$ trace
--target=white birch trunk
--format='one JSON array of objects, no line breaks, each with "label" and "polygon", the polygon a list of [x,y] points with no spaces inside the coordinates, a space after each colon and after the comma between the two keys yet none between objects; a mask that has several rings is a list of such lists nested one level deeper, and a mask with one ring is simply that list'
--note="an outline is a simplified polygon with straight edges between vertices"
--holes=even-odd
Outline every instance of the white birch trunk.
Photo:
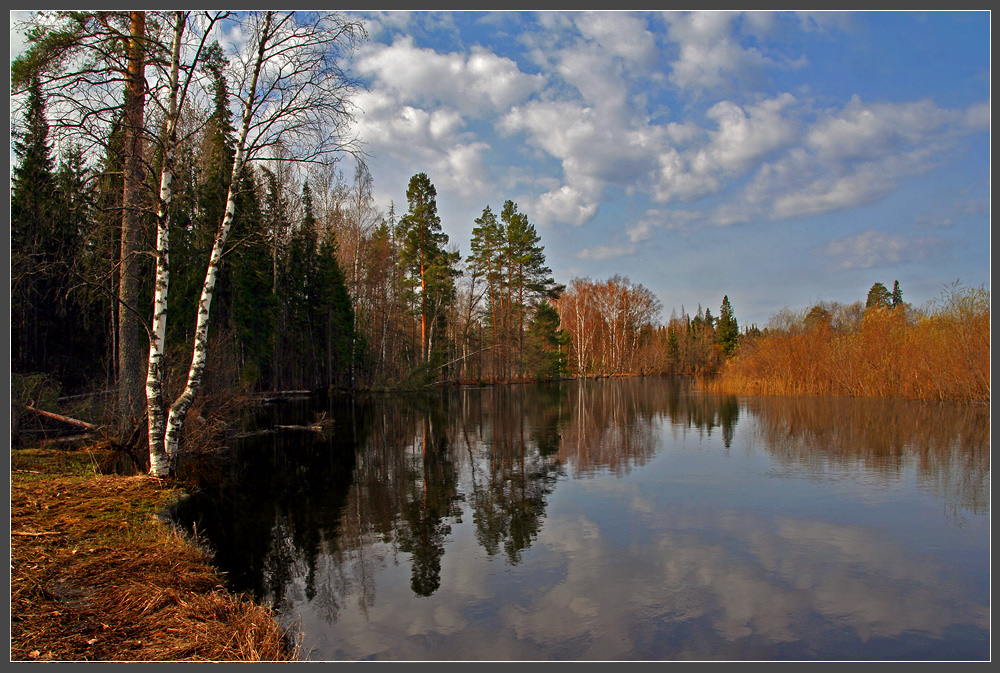
[{"label": "white birch trunk", "polygon": [[254,111],[256,89],[264,58],[268,34],[266,29],[260,36],[259,46],[245,107],[231,174],[225,213],[216,237],[209,261],[199,303],[192,358],[185,389],[171,406],[167,420],[165,435],[165,449],[170,471],[175,471],[186,416],[202,384],[202,378],[207,358],[210,310],[222,256],[232,225],[235,212],[235,196],[244,162],[246,141]]},{"label": "white birch trunk", "polygon": [[169,98],[165,134],[165,145],[160,184],[160,198],[157,216],[156,265],[154,288],[154,305],[146,383],[149,457],[150,461],[149,474],[160,478],[168,476],[170,471],[164,444],[165,420],[163,393],[164,366],[163,361],[167,321],[169,285],[169,230],[173,155],[176,144],[176,129],[179,112],[178,102],[180,49],[185,20],[184,14],[177,11],[172,50]]}]

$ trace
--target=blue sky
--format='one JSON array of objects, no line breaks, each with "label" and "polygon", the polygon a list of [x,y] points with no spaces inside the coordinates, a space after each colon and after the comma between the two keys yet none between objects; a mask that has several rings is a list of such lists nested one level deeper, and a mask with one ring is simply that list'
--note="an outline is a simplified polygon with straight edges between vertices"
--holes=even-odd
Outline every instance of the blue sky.
[{"label": "blue sky", "polygon": [[[351,12],[365,23],[370,37],[345,64],[366,86],[357,96],[357,132],[367,148],[378,207],[406,213],[406,185],[413,174],[425,171],[435,186],[443,228],[465,256],[472,228],[486,205],[498,212],[508,198],[535,224],[557,282],[622,275],[651,289],[663,303],[663,320],[682,307],[693,315],[699,304],[717,313],[726,294],[741,325],[761,324],[782,308],[802,309],[818,301],[863,301],[872,283],[900,281],[905,301],[921,306],[957,279],[969,287],[990,284],[990,12],[567,12]],[[11,31],[11,56],[19,52],[21,39]]]},{"label": "blue sky", "polygon": [[361,12],[371,39],[354,54],[349,68],[368,88],[357,96],[359,132],[368,149],[378,205],[404,213],[409,176],[424,171],[436,187],[443,228],[465,255],[474,220],[488,204],[496,213],[509,198],[534,222],[557,281],[567,284],[573,277],[605,278],[618,273],[652,290],[663,303],[663,319],[683,306],[692,315],[699,304],[717,313],[724,294],[729,296],[740,324],[761,323],[782,307],[805,308],[815,301],[862,301],[873,283],[899,281],[906,300],[920,306],[958,278],[965,285],[989,285],[990,16],[988,12],[663,13],[657,12],[465,12]]}]

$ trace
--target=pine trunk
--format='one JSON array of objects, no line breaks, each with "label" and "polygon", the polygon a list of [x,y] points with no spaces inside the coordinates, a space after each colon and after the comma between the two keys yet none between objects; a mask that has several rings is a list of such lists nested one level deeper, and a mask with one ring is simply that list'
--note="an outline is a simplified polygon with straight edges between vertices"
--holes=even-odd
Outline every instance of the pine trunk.
[{"label": "pine trunk", "polygon": [[142,413],[142,378],[141,327],[138,316],[140,287],[141,219],[142,208],[141,195],[143,176],[143,149],[142,134],[144,110],[145,70],[144,54],[145,24],[145,12],[133,10],[130,14],[131,25],[124,113],[125,119],[125,154],[123,178],[122,229],[120,244],[118,334],[118,405],[121,429],[126,432],[140,420]]}]

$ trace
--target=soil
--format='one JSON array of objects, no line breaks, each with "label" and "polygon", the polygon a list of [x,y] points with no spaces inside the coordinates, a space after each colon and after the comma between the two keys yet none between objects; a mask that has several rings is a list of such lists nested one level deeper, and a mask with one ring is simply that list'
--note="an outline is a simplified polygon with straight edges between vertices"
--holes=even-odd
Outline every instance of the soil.
[{"label": "soil", "polygon": [[223,576],[212,566],[209,552],[160,516],[169,501],[179,495],[178,485],[143,475],[121,476],[103,473],[113,458],[110,446],[90,445],[72,447],[44,445],[11,449],[11,660],[116,661],[289,661],[298,658],[294,634],[284,633],[270,610],[225,589]]}]

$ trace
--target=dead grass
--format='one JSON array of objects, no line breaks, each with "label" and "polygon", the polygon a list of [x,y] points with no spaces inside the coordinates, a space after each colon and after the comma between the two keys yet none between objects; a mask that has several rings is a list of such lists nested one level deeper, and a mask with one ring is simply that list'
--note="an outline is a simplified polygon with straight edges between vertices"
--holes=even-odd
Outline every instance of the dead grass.
[{"label": "dead grass", "polygon": [[296,657],[270,610],[227,592],[207,553],[156,516],[175,491],[169,484],[143,476],[122,477],[97,474],[102,457],[100,449],[64,449],[24,448],[11,451],[11,660],[192,661],[293,661]]},{"label": "dead grass", "polygon": [[825,323],[800,333],[768,335],[752,341],[727,363],[719,377],[704,386],[708,391],[727,394],[772,395],[810,395],[891,398],[990,404],[990,318],[988,302],[967,311],[946,310],[911,321],[902,311],[874,308],[867,311],[857,332],[837,335]]}]

